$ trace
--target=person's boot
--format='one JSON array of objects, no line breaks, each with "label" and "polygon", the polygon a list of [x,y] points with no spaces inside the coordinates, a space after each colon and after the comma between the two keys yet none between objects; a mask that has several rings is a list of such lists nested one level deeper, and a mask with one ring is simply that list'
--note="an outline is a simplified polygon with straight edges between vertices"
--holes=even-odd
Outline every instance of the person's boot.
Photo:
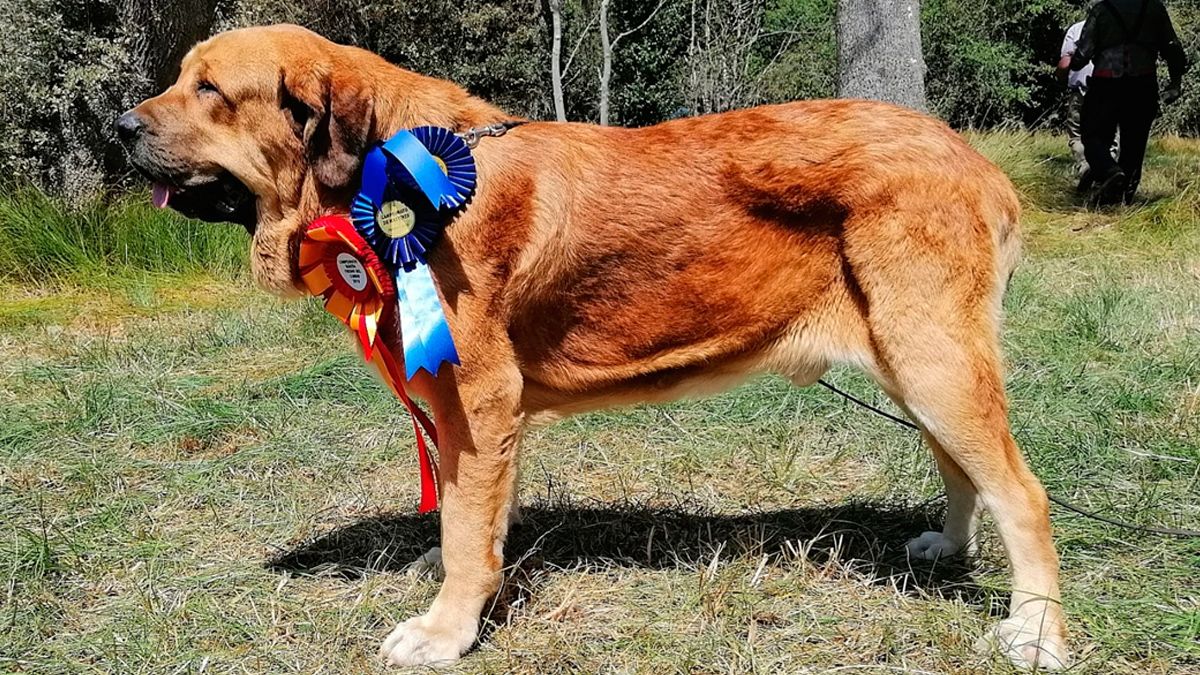
[{"label": "person's boot", "polygon": [[1081,173],[1078,183],[1076,187],[1076,193],[1081,194],[1085,193],[1094,185],[1094,178],[1092,170],[1089,168],[1084,169]]},{"label": "person's boot", "polygon": [[1125,195],[1127,183],[1125,174],[1119,169],[1114,169],[1111,173],[1099,181],[1096,200],[1097,205],[1104,206],[1114,205],[1122,202]]},{"label": "person's boot", "polygon": [[1125,205],[1130,205],[1134,203],[1140,182],[1140,177],[1138,177],[1127,181],[1123,194],[1123,201]]}]

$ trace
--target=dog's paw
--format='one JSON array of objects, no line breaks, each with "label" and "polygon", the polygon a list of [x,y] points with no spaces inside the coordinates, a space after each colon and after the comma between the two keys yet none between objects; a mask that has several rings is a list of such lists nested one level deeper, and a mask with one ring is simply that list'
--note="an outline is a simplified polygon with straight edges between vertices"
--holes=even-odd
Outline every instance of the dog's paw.
[{"label": "dog's paw", "polygon": [[1034,669],[1045,671],[1060,670],[1070,666],[1071,659],[1063,638],[1057,630],[1043,627],[1044,621],[1042,615],[1032,617],[1012,617],[1001,622],[978,640],[974,648],[981,653],[1000,652],[1019,668]]},{"label": "dog's paw", "polygon": [[445,576],[445,569],[442,560],[442,551],[440,547],[434,547],[405,567],[405,573],[413,578],[428,577],[437,581],[443,580]]},{"label": "dog's paw", "polygon": [[928,531],[913,539],[907,543],[906,548],[909,556],[916,559],[931,560],[950,557],[958,554],[964,550],[963,544],[950,539],[940,532]]},{"label": "dog's paw", "polygon": [[476,638],[477,622],[466,625],[440,625],[431,620],[430,615],[426,614],[408,620],[398,625],[385,640],[380,650],[380,657],[387,665],[398,666],[446,665],[455,661],[470,648]]}]

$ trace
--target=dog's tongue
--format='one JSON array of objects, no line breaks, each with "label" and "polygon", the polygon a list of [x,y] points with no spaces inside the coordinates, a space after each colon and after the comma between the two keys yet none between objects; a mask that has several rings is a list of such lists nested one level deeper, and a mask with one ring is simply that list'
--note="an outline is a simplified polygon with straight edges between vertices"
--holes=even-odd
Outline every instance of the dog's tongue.
[{"label": "dog's tongue", "polygon": [[152,202],[156,207],[163,208],[167,206],[172,194],[172,188],[161,183],[154,183],[152,189]]}]

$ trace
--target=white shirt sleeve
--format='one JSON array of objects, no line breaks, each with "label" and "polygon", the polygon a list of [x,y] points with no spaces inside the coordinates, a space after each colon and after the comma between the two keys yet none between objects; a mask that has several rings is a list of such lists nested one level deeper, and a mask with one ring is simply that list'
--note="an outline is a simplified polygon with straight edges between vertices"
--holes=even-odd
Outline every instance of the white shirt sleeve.
[{"label": "white shirt sleeve", "polygon": [[1081,34],[1085,22],[1081,21],[1071,26],[1067,31],[1064,38],[1060,52],[1060,57],[1072,56],[1076,50],[1076,44]]}]

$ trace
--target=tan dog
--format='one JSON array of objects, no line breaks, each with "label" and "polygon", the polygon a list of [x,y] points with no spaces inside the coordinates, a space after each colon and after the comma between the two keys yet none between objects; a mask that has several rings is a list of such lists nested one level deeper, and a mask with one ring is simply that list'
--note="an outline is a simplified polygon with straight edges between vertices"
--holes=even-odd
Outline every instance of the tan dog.
[{"label": "tan dog", "polygon": [[[463,365],[413,382],[415,391],[430,402],[441,436],[443,587],[427,613],[399,625],[385,641],[381,654],[394,665],[457,660],[476,640],[482,608],[501,583],[503,545],[515,507],[516,462],[521,434],[528,425],[603,407],[714,392],[770,370],[809,386],[833,363],[850,363],[866,371],[922,428],[947,486],[948,510],[944,531],[926,533],[908,545],[912,556],[929,559],[971,551],[982,506],[993,514],[1015,577],[1011,613],[990,636],[1017,664],[1056,667],[1068,662],[1046,494],[1023,460],[1008,428],[998,335],[1002,292],[1019,254],[1018,200],[1007,178],[942,123],[914,112],[878,103],[842,100],[796,103],[686,119],[637,130],[562,123],[529,123],[477,147],[478,190],[430,258]],[[297,289],[296,250],[303,228],[321,213],[345,213],[357,184],[360,158],[371,144],[409,126],[438,125],[461,130],[509,119],[502,111],[450,84],[404,71],[363,50],[337,45],[299,27],[279,26],[227,32],[198,45],[185,57],[177,84],[125,114],[117,124],[136,164],[156,182],[155,199],[202,218],[241,222],[253,232],[252,265],[258,283],[279,294]],[[399,344],[394,325],[385,338]]]}]

